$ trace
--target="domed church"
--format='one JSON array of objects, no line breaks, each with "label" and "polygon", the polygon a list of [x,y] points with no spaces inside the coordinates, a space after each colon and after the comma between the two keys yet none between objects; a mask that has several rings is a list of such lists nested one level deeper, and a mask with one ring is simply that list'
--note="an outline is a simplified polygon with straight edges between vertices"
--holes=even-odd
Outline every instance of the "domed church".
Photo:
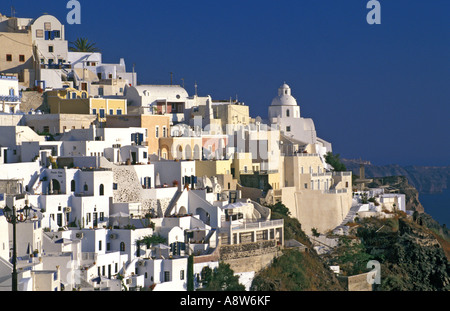
[{"label": "domed church", "polygon": [[291,94],[291,88],[285,83],[279,87],[277,96],[273,99],[271,104],[269,107],[269,121],[272,126],[277,126],[284,136],[298,141],[306,145],[307,144],[318,145],[327,149],[317,153],[323,153],[327,151],[331,151],[331,144],[317,137],[317,136],[313,120],[310,118],[302,118],[300,112],[300,107],[297,103],[297,101]]}]

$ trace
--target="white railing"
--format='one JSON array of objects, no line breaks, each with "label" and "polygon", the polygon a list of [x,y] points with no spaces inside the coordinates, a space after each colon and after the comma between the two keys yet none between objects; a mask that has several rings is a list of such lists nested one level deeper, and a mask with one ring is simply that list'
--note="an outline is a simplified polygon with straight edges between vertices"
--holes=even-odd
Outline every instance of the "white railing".
[{"label": "white railing", "polygon": [[348,171],[343,171],[339,172],[333,172],[333,176],[351,176],[352,172]]},{"label": "white railing", "polygon": [[323,190],[323,193],[332,194],[348,193],[347,192],[349,191],[345,188],[343,189],[337,189]]},{"label": "white railing", "polygon": [[259,222],[248,222],[241,224],[232,225],[230,230],[241,230],[254,229],[258,229],[270,227],[278,227],[283,225],[283,219],[278,219],[280,220],[275,220]]}]

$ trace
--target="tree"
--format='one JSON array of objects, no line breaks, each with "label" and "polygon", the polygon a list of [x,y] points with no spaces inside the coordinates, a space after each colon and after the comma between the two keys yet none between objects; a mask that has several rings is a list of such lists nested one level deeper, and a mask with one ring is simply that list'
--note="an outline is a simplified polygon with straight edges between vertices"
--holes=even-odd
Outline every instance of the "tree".
[{"label": "tree", "polygon": [[75,52],[98,52],[100,51],[96,46],[95,47],[96,43],[92,43],[86,38],[77,38],[74,42],[70,42],[71,46],[69,48],[70,51]]},{"label": "tree", "polygon": [[341,162],[339,154],[332,154],[331,152],[327,152],[327,153],[325,156],[325,161],[333,167],[335,171],[345,171],[347,170],[345,165]]},{"label": "tree", "polygon": [[267,206],[270,208],[272,212],[278,213],[285,216],[290,216],[291,214],[291,213],[288,208],[283,203],[279,202],[277,202],[277,203],[273,205],[272,205]]},{"label": "tree", "polygon": [[230,265],[223,262],[220,262],[218,267],[213,270],[212,273],[206,267],[202,272],[202,276],[206,278],[203,281],[204,286],[203,289],[209,291],[245,291],[245,286],[239,283],[239,277],[234,275],[233,271],[230,267]]}]

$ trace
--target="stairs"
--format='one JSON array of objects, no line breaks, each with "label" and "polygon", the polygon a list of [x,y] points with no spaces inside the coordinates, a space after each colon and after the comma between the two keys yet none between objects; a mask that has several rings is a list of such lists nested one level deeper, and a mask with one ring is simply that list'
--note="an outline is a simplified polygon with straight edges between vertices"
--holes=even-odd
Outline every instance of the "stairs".
[{"label": "stairs", "polygon": [[338,227],[344,226],[349,222],[353,221],[356,216],[356,214],[360,207],[360,205],[353,205],[346,216]]},{"label": "stairs", "polygon": [[181,196],[183,192],[178,190],[175,194],[168,206],[166,210],[165,211],[164,215],[166,216],[170,215],[173,209]]}]

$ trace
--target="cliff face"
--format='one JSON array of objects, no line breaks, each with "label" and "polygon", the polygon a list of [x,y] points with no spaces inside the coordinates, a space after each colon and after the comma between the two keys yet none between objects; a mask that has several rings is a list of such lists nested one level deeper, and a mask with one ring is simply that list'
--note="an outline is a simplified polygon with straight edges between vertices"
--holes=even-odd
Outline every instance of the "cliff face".
[{"label": "cliff face", "polygon": [[[415,187],[420,193],[438,193],[450,188],[450,166],[439,167],[423,166],[411,166],[389,165],[378,166],[369,164],[365,166],[365,174],[366,178],[393,176],[404,176],[408,179],[409,183]],[[358,160],[341,159],[342,163],[344,163],[348,170],[352,170],[353,174],[359,175],[359,164]]]},{"label": "cliff face", "polygon": [[450,265],[444,249],[448,246],[448,236],[437,238],[436,234],[419,219],[414,221],[401,217],[397,217],[388,220],[372,219],[367,219],[362,222],[362,226],[358,228],[357,236],[362,240],[366,252],[381,263],[381,283],[378,289],[383,290],[420,291],[450,291]]}]

